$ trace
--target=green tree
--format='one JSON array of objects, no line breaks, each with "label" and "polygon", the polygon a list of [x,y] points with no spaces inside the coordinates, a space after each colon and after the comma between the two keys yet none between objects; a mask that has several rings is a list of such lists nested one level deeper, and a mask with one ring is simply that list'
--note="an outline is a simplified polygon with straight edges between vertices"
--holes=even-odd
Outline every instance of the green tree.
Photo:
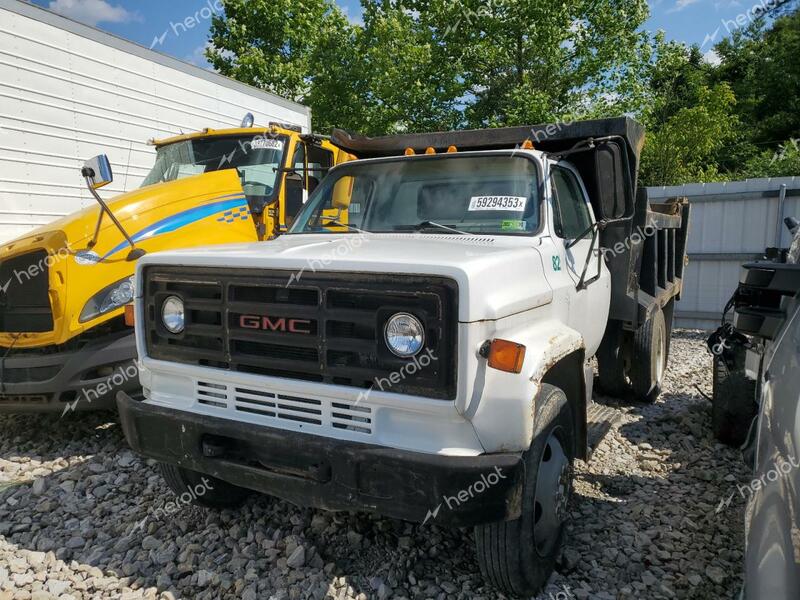
[{"label": "green tree", "polygon": [[450,60],[461,65],[465,89],[465,115],[469,126],[480,127],[536,123],[575,114],[588,115],[629,108],[629,100],[637,95],[636,85],[642,60],[648,56],[648,35],[640,30],[649,13],[645,0],[576,0],[569,2],[553,2],[549,0],[420,0],[411,4],[438,36]]},{"label": "green tree", "polygon": [[370,134],[457,127],[461,119],[458,99],[463,93],[463,83],[458,81],[457,66],[443,60],[440,48],[433,42],[433,32],[401,3],[363,1],[363,25],[350,23],[339,7],[331,0],[223,0],[225,13],[212,21],[208,56],[215,69],[226,75],[309,105],[313,112],[315,128],[322,131],[336,125]]},{"label": "green tree", "polygon": [[332,0],[223,0],[226,13],[213,19],[208,57],[219,72],[311,105],[317,128],[338,125],[373,133],[454,128],[464,125],[492,126],[539,122],[571,115],[593,115],[632,110],[642,93],[640,69],[649,57],[648,36],[639,29],[648,15],[646,0],[583,0],[559,4],[545,0],[362,0],[363,24],[351,24]]},{"label": "green tree", "polygon": [[774,148],[792,138],[800,138],[800,44],[800,11],[779,18],[770,24],[761,18],[747,28],[736,32],[731,37],[720,42],[715,49],[722,61],[716,73],[718,79],[730,85],[738,100],[737,111],[743,124],[747,127],[750,141],[761,148]]},{"label": "green tree", "polygon": [[325,59],[324,50],[335,50],[341,55],[354,34],[345,16],[332,0],[223,0],[224,14],[213,17],[210,32],[210,46],[207,51],[207,56],[213,67],[221,73],[288,98],[301,101],[309,94],[319,62]]},{"label": "green tree", "polygon": [[653,126],[648,132],[642,157],[641,180],[646,185],[673,185],[691,181],[705,181],[718,179],[717,155],[735,134],[737,121],[732,111],[736,98],[727,83],[720,83],[711,88],[701,85],[696,89],[698,96],[694,105],[681,108],[663,122]]}]

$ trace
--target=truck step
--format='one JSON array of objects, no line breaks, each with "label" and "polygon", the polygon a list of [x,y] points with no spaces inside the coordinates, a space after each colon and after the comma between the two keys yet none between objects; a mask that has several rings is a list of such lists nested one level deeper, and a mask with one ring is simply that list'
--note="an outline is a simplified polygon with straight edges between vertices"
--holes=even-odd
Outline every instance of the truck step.
[{"label": "truck step", "polygon": [[614,425],[621,421],[623,413],[613,407],[597,403],[592,401],[587,410],[587,423],[588,453],[590,458],[596,449]]}]

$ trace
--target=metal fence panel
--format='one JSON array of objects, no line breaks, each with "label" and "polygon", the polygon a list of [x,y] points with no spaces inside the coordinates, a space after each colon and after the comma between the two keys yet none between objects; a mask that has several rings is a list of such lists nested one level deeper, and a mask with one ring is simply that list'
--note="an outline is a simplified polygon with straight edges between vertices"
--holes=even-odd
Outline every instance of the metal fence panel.
[{"label": "metal fence panel", "polygon": [[718,325],[725,304],[737,286],[741,263],[761,256],[767,247],[787,247],[791,241],[789,232],[782,223],[782,217],[792,216],[800,218],[800,176],[794,177],[756,179],[741,181],[648,188],[649,198],[657,201],[677,196],[687,196],[692,206],[690,229],[687,252],[689,261],[685,274],[682,298],[676,307],[676,327],[712,329]]}]

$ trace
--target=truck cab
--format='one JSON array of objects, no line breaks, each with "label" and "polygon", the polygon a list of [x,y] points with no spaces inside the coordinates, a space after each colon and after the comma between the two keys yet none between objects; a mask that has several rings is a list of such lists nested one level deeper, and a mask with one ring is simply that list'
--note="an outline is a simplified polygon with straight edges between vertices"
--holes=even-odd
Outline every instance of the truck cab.
[{"label": "truck cab", "polygon": [[[508,594],[534,595],[551,574],[561,542],[570,497],[573,459],[590,457],[588,431],[594,375],[589,360],[602,350],[618,358],[616,380],[646,401],[656,397],[667,358],[667,327],[662,309],[679,293],[684,249],[676,236],[688,222],[680,218],[681,204],[651,212],[645,197],[635,195],[635,173],[641,130],[629,119],[578,123],[543,137],[551,126],[366,138],[335,131],[334,143],[361,158],[333,169],[299,213],[288,233],[267,246],[247,244],[164,253],[143,258],[137,268],[136,329],[145,399],[117,396],[122,426],[133,450],[159,461],[167,483],[180,494],[203,477],[212,477],[215,489],[197,501],[208,506],[236,503],[252,490],[327,510],[366,510],[427,525],[474,526],[478,560],[487,582]],[[623,245],[638,220],[655,223],[656,255],[646,255],[644,238]],[[639,287],[632,269],[655,269],[653,294]],[[621,229],[601,244],[613,226]],[[623,278],[619,260],[630,265]]]},{"label": "truck cab", "polygon": [[114,178],[107,160],[101,156],[88,162],[83,172],[100,205],[89,206],[0,246],[0,412],[13,412],[85,410],[112,407],[115,387],[131,391],[139,387],[134,374],[135,345],[131,327],[125,324],[124,307],[133,299],[133,276],[137,258],[160,250],[201,245],[270,240],[284,232],[330,167],[349,157],[324,138],[305,133],[290,125],[271,124],[267,126],[202,131],[151,142],[157,150],[154,165],[140,187],[103,202],[97,190]]}]

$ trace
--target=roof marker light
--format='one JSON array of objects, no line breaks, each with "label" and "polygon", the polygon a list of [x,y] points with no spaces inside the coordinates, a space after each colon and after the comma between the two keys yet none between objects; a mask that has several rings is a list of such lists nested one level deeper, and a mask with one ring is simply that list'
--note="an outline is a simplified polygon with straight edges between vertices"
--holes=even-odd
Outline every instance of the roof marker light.
[{"label": "roof marker light", "polygon": [[526,150],[530,150],[534,149],[534,145],[530,139],[526,139],[523,143],[521,147],[521,148]]},{"label": "roof marker light", "polygon": [[457,147],[453,145],[450,145],[447,150],[447,153],[457,153],[458,151]]},{"label": "roof marker light", "polygon": [[437,153],[433,147],[427,147],[425,153],[427,155],[432,155]]},{"label": "roof marker light", "polygon": [[414,156],[415,154],[415,152],[413,148],[409,147],[407,147],[404,152],[405,155],[408,156]]}]

